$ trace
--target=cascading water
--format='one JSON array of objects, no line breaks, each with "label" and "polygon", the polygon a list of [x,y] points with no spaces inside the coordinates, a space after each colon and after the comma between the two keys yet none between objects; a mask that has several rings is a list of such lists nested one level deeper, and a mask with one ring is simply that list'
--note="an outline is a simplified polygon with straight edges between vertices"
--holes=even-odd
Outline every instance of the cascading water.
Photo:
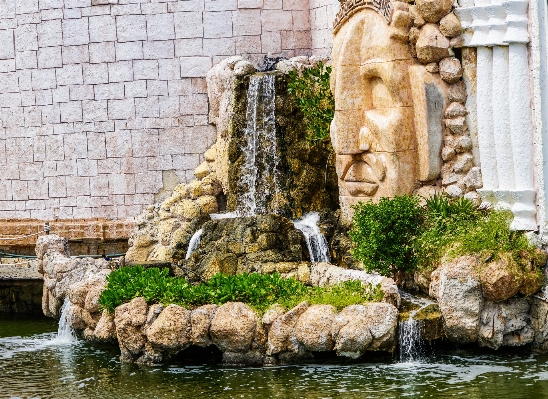
[{"label": "cascading water", "polygon": [[311,259],[312,262],[328,262],[330,261],[328,244],[326,239],[319,229],[318,224],[320,218],[318,212],[310,212],[301,219],[294,221],[294,226],[304,234]]},{"label": "cascading water", "polygon": [[202,229],[199,229],[199,230],[195,232],[190,241],[189,244],[185,259],[189,259],[191,255],[197,248],[199,246],[202,233]]},{"label": "cascading water", "polygon": [[435,303],[425,298],[414,297],[406,293],[402,293],[402,299],[406,300],[419,307],[409,313],[409,316],[407,320],[399,322],[399,339],[400,361],[403,362],[411,362],[419,360],[423,356],[425,355],[425,342],[421,335],[421,321],[414,318],[421,310],[430,305]]},{"label": "cascading water", "polygon": [[68,310],[72,304],[67,296],[62,307],[60,316],[57,336],[55,340],[59,343],[68,343],[72,342],[76,340],[73,329],[69,326],[68,321],[67,322]]},{"label": "cascading water", "polygon": [[244,150],[245,160],[242,169],[241,182],[242,194],[239,199],[237,213],[242,216],[249,216],[274,212],[275,214],[278,205],[277,200],[279,196],[279,166],[280,160],[278,152],[278,145],[276,136],[275,99],[275,76],[270,74],[260,74],[251,77],[249,87],[247,92],[246,127],[244,132],[246,143]]}]

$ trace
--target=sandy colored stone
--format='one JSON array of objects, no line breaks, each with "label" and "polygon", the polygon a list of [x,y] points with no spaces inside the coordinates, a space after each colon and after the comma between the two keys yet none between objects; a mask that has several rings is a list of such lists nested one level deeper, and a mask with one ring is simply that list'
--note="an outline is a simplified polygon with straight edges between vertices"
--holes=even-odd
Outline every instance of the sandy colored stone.
[{"label": "sandy colored stone", "polygon": [[99,301],[101,294],[104,290],[106,286],[106,282],[103,280],[96,280],[95,284],[90,285],[89,289],[85,298],[84,307],[88,312],[93,313],[99,312]]},{"label": "sandy colored stone", "polygon": [[216,213],[218,210],[218,205],[217,201],[215,197],[211,195],[206,195],[199,197],[196,201],[196,203],[200,208],[202,212],[207,214]]},{"label": "sandy colored stone", "polygon": [[122,358],[128,360],[128,356],[137,356],[143,351],[146,340],[146,336],[143,332],[141,327],[145,324],[147,315],[147,305],[143,297],[137,297],[130,302],[119,306],[115,309],[114,320],[116,328],[117,339],[122,351]]},{"label": "sandy colored stone", "polygon": [[173,254],[173,250],[171,247],[160,245],[156,245],[153,249],[149,254],[147,259],[148,261],[165,262],[171,262]]},{"label": "sandy colored stone", "polygon": [[193,201],[189,199],[183,199],[171,207],[171,211],[174,215],[181,216],[189,220],[199,216],[200,214],[200,209],[198,205]]},{"label": "sandy colored stone", "polygon": [[85,301],[89,288],[87,281],[86,279],[85,281],[81,281],[73,285],[70,290],[69,295],[69,299],[72,304],[79,307],[84,308],[85,306]]},{"label": "sandy colored stone", "polygon": [[437,25],[429,23],[424,25],[421,29],[416,45],[417,58],[421,63],[426,64],[439,61],[449,56],[449,41],[439,30]]},{"label": "sandy colored stone", "polygon": [[87,326],[86,322],[84,318],[84,314],[85,310],[79,306],[73,304],[68,308],[66,316],[66,320],[70,327],[76,330],[84,330]]},{"label": "sandy colored stone", "polygon": [[456,154],[456,152],[454,148],[450,147],[443,147],[441,155],[443,160],[445,161],[449,161],[455,158]]},{"label": "sandy colored stone", "polygon": [[297,322],[295,334],[298,341],[309,351],[329,351],[333,349],[334,345],[333,339],[331,333],[332,324],[337,310],[331,305],[312,305],[302,314]]},{"label": "sandy colored stone", "polygon": [[210,169],[207,161],[204,161],[195,169],[193,173],[194,175],[197,179],[201,179],[206,176],[210,173]]},{"label": "sandy colored stone", "polygon": [[446,126],[453,134],[460,135],[465,133],[465,125],[466,121],[464,116],[448,119],[444,119],[444,122]]},{"label": "sandy colored stone", "polygon": [[456,102],[463,103],[466,101],[467,95],[465,83],[463,81],[459,81],[455,83],[454,83],[449,86],[448,93],[448,100],[451,102]]},{"label": "sandy colored stone", "polygon": [[367,350],[376,351],[387,351],[391,352],[395,350],[397,341],[398,310],[394,305],[382,302],[376,302],[368,305],[367,308],[367,321],[373,340]]},{"label": "sandy colored stone", "polygon": [[284,314],[284,310],[282,306],[278,304],[273,304],[275,305],[270,306],[263,316],[262,320],[262,324],[268,327],[269,327],[274,323],[276,319]]},{"label": "sandy colored stone", "polygon": [[425,68],[429,73],[438,73],[439,71],[439,66],[437,63],[433,62],[426,65]]},{"label": "sandy colored stone", "polygon": [[332,336],[335,343],[335,349],[338,356],[343,356],[355,359],[363,355],[373,340],[370,330],[367,306],[361,305],[352,305],[345,308],[334,318],[332,326]]},{"label": "sandy colored stone", "polygon": [[457,58],[453,57],[448,57],[442,59],[439,63],[439,71],[441,78],[445,81],[449,83],[454,83],[460,80],[461,76],[462,78],[463,71],[461,63]]},{"label": "sandy colored stone", "polygon": [[188,192],[191,199],[195,199],[199,197],[203,194],[203,190],[201,182],[197,180],[193,181],[187,185]]},{"label": "sandy colored stone", "polygon": [[188,194],[188,192],[187,185],[183,183],[175,187],[174,191],[173,192],[173,196],[176,196],[180,198],[187,198]]},{"label": "sandy colored stone", "polygon": [[211,322],[217,308],[217,305],[203,305],[193,310],[191,314],[191,325],[192,325],[190,337],[191,343],[198,346],[203,347],[211,345],[212,341],[209,333]]},{"label": "sandy colored stone", "polygon": [[440,27],[440,31],[446,36],[452,38],[457,36],[461,34],[462,30],[461,23],[457,16],[453,13],[449,13],[442,18],[439,23]]},{"label": "sandy colored stone", "polygon": [[415,3],[416,9],[418,13],[425,21],[433,23],[440,21],[440,19],[449,13],[453,4],[452,0],[416,0]]},{"label": "sandy colored stone", "polygon": [[410,7],[409,5],[409,12],[411,17],[413,21],[413,25],[416,27],[420,27],[424,25],[426,22],[422,16],[419,13],[415,5],[411,5]]},{"label": "sandy colored stone", "polygon": [[512,258],[510,254],[500,256],[502,258],[490,262],[481,269],[480,278],[484,298],[489,301],[498,302],[503,301],[512,297],[518,293],[522,283],[522,280],[518,266]]},{"label": "sandy colored stone", "polygon": [[125,262],[128,263],[137,263],[146,261],[148,259],[148,255],[153,248],[153,246],[148,247],[144,248],[138,247],[130,247],[126,253],[125,258]]},{"label": "sandy colored stone", "polygon": [[112,342],[116,340],[116,329],[114,321],[114,314],[108,313],[105,309],[101,314],[101,316],[96,326],[94,331],[94,335],[95,339],[101,342]]},{"label": "sandy colored stone", "polygon": [[184,349],[190,345],[191,317],[191,311],[182,307],[175,305],[169,305],[159,315],[146,331],[146,335],[149,342],[155,347],[163,350],[172,351],[179,351]]},{"label": "sandy colored stone", "polygon": [[471,154],[467,153],[462,153],[464,154],[459,154],[456,161],[453,166],[452,170],[456,173],[462,174],[468,172],[473,166],[473,157]]},{"label": "sandy colored stone", "polygon": [[454,142],[454,147],[456,152],[458,153],[462,153],[468,151],[472,149],[472,142],[469,136],[462,136],[457,138]]},{"label": "sandy colored stone", "polygon": [[272,324],[268,333],[267,352],[268,356],[282,352],[299,352],[299,343],[296,338],[295,333],[295,328],[299,318],[308,308],[308,302],[302,302],[286,313],[276,318]]},{"label": "sandy colored stone", "polygon": [[229,302],[218,307],[211,322],[210,331],[210,335],[213,342],[217,347],[223,351],[240,352],[245,352],[249,349],[254,338],[257,326],[256,315],[250,307],[240,302]]}]

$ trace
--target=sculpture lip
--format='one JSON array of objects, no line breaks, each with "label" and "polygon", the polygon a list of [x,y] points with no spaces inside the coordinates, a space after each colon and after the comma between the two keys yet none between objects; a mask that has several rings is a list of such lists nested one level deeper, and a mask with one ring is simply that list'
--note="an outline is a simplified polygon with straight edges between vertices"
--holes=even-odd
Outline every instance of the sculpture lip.
[{"label": "sculpture lip", "polygon": [[373,184],[378,186],[374,171],[369,163],[363,160],[359,159],[353,159],[349,160],[343,169],[344,171],[340,179],[348,183],[366,183]]},{"label": "sculpture lip", "polygon": [[352,196],[357,197],[370,197],[374,195],[377,191],[380,185],[376,183],[363,182],[359,182],[345,181],[345,188],[348,193]]}]

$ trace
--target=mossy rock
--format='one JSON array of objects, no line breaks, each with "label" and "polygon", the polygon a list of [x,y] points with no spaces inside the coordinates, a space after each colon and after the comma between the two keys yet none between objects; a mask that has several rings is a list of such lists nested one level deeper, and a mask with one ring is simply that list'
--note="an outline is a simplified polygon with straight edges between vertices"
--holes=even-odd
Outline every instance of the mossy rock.
[{"label": "mossy rock", "polygon": [[[428,341],[439,339],[444,336],[443,318],[440,310],[438,304],[431,304],[421,309],[415,314],[413,315],[413,319],[419,321],[421,338]],[[402,322],[409,320],[410,315],[415,311],[418,306],[408,301],[402,301],[402,305],[399,317],[399,321]]]}]

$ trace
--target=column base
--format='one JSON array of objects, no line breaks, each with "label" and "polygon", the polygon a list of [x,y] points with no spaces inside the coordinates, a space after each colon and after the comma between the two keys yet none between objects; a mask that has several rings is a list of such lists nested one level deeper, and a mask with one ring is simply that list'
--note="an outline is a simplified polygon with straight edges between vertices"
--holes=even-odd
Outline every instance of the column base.
[{"label": "column base", "polygon": [[513,230],[535,231],[539,230],[536,218],[536,190],[497,190],[479,189],[477,191],[484,203],[488,203],[496,209],[502,209],[509,210],[514,214],[514,219],[510,227]]}]

